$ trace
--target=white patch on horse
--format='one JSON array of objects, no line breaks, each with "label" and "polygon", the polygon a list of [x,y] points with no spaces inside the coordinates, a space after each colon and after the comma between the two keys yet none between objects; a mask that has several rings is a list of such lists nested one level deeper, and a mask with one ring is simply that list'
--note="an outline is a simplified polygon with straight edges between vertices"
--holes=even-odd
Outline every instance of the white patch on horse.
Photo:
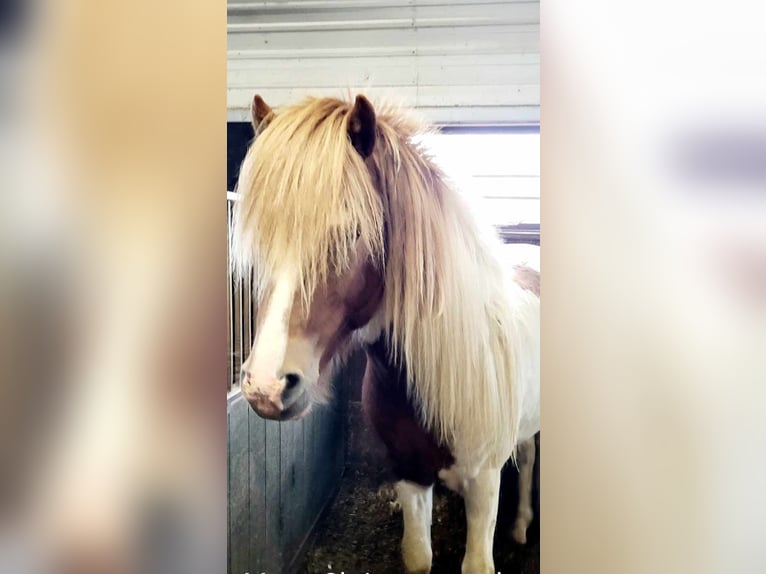
[{"label": "white patch on horse", "polygon": [[290,270],[286,269],[278,273],[274,285],[274,289],[266,304],[264,319],[259,328],[251,354],[243,365],[243,370],[248,372],[256,388],[260,393],[268,395],[275,404],[281,405],[281,395],[284,385],[282,369],[288,342],[288,320],[295,293],[295,275]]},{"label": "white patch on horse", "polygon": [[358,345],[371,344],[378,340],[378,339],[385,330],[386,320],[383,304],[382,304],[367,324],[361,328],[354,332],[355,341]]},{"label": "white patch on horse", "polygon": [[518,301],[514,309],[514,320],[512,326],[516,351],[515,380],[514,391],[516,399],[515,404],[519,414],[516,418],[518,426],[516,435],[518,444],[531,438],[540,430],[540,299],[529,292],[525,291],[518,296]]},{"label": "white patch on horse", "polygon": [[402,542],[402,553],[406,571],[410,574],[427,574],[431,569],[432,554],[431,543],[431,529],[433,502],[433,490],[431,486],[427,487],[408,481],[398,481],[396,485],[398,501],[402,509],[404,525],[404,532]]}]

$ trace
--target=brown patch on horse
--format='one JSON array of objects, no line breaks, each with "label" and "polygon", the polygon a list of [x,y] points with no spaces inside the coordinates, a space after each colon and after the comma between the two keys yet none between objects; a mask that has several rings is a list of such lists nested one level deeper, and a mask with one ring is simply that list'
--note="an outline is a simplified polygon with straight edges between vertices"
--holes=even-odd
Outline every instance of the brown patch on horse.
[{"label": "brown patch on horse", "polygon": [[438,444],[433,434],[424,428],[420,421],[416,410],[407,392],[407,376],[406,369],[392,365],[389,358],[389,349],[382,335],[379,340],[366,347],[367,357],[367,365],[362,388],[362,402],[363,408],[381,440],[385,444],[396,479],[411,481],[424,486],[431,486],[436,480],[439,470],[450,467],[455,461],[448,448]]},{"label": "brown patch on horse", "polygon": [[[372,262],[361,248],[357,254],[357,261],[348,274],[340,277],[334,277],[326,284],[318,286],[312,299],[311,311],[303,326],[291,324],[291,333],[302,332],[311,337],[316,337],[323,351],[319,366],[321,372],[334,356],[345,352],[353,332],[367,324],[375,314],[382,303],[384,292],[384,273],[379,264]],[[300,307],[299,294],[296,294],[295,306]]]},{"label": "brown patch on horse", "polygon": [[520,265],[514,267],[516,278],[516,283],[524,289],[532,292],[539,297],[540,295],[540,273],[536,270],[526,266]]}]

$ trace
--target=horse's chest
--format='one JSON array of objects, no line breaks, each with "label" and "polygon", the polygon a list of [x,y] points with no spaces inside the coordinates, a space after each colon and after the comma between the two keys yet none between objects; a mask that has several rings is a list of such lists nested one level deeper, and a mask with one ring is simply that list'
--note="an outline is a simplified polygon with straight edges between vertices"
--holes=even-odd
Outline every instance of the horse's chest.
[{"label": "horse's chest", "polygon": [[415,406],[407,396],[406,371],[390,364],[384,340],[380,340],[366,348],[368,360],[362,388],[362,401],[364,409],[378,435],[386,447],[393,470],[398,479],[411,481],[426,486],[433,484],[439,471],[452,465],[454,460],[448,448],[438,444],[433,434],[424,428],[420,423]]}]

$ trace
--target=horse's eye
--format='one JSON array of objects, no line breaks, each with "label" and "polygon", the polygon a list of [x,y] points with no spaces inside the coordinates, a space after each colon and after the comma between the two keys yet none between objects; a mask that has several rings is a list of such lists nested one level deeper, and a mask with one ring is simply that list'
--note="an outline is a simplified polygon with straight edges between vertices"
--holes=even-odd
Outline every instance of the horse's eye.
[{"label": "horse's eye", "polygon": [[361,230],[360,226],[357,226],[356,228],[355,235],[355,239],[357,239],[358,240],[361,236]]}]

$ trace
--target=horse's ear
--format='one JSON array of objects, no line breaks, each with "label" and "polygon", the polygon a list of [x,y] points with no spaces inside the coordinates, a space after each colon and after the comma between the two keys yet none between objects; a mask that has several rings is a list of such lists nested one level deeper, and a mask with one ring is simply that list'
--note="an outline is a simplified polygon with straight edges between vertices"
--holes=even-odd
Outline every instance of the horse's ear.
[{"label": "horse's ear", "polygon": [[251,120],[255,134],[256,136],[267,127],[274,117],[274,114],[272,110],[261,97],[261,96],[255,93],[251,108]]},{"label": "horse's ear", "polygon": [[347,127],[350,140],[353,146],[361,156],[365,159],[371,155],[374,147],[376,136],[376,122],[375,113],[372,105],[367,98],[362,95],[357,95],[355,101],[354,105],[348,116],[348,120]]}]

